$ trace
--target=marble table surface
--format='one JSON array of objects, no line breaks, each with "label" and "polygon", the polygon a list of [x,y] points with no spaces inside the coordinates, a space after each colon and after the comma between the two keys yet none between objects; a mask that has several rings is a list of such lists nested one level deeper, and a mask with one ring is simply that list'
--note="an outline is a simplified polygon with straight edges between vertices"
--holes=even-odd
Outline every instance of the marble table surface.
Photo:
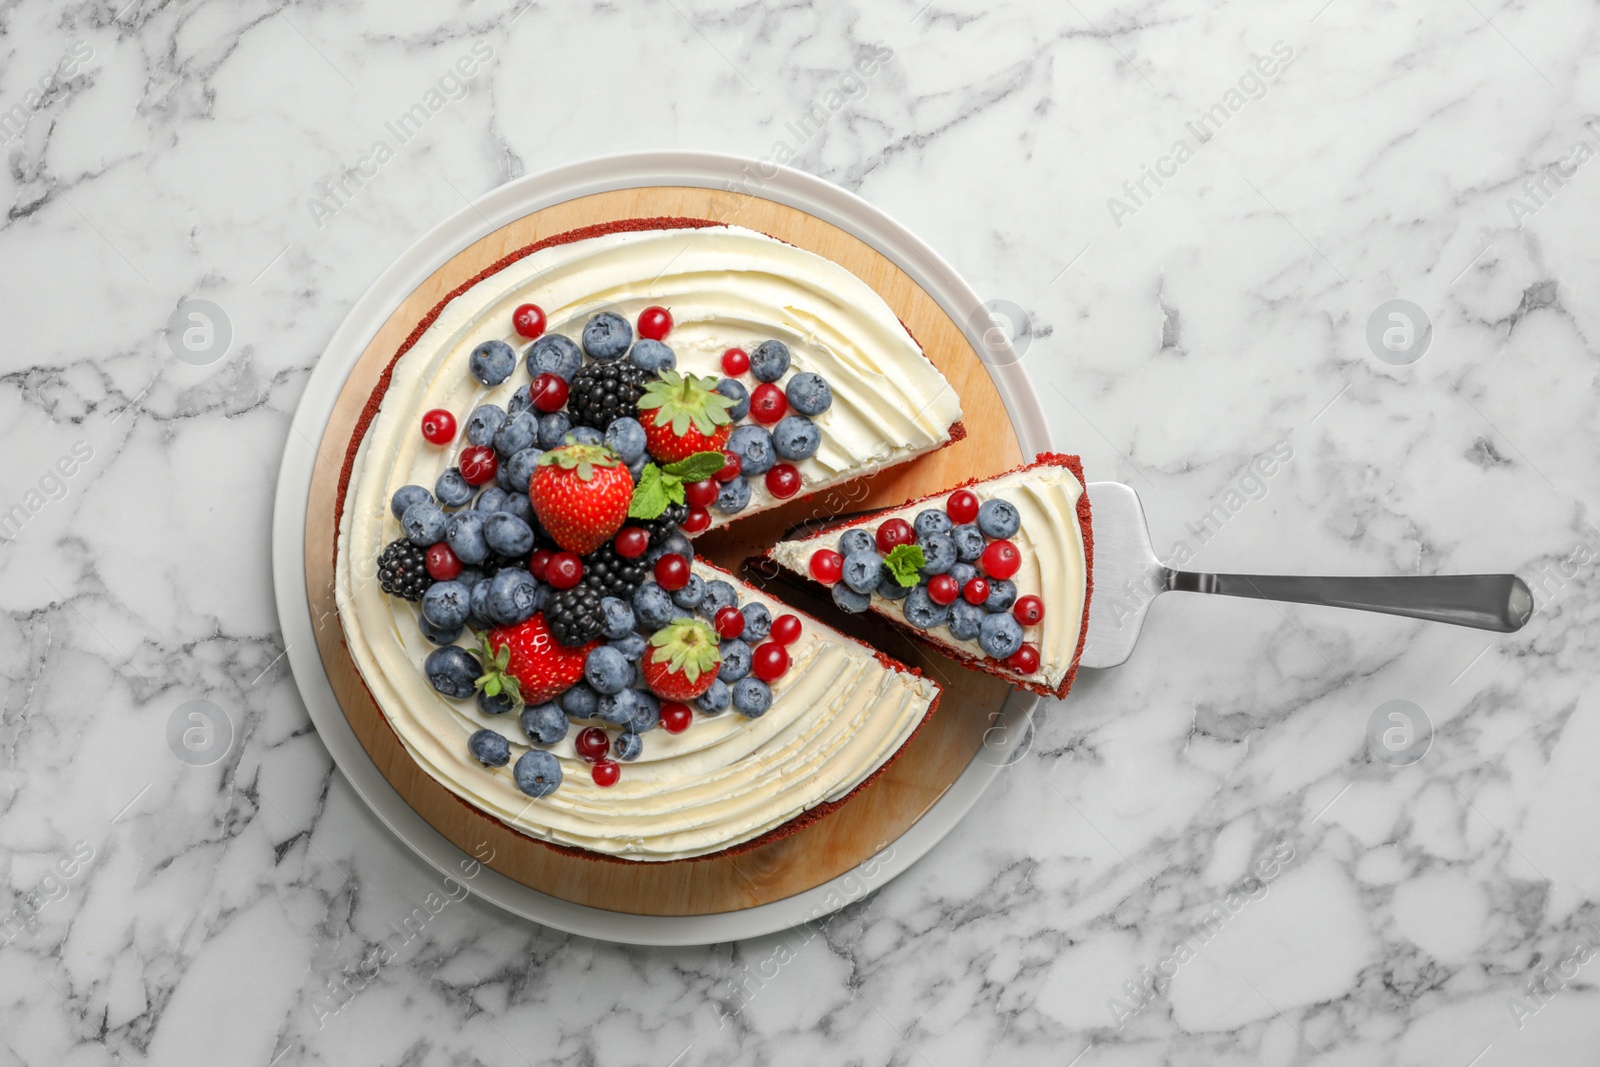
[{"label": "marble table surface", "polygon": [[[1594,6],[1298,0],[1278,5],[890,0],[881,4],[259,4],[18,1],[0,11],[0,132],[5,151],[0,380],[0,1063],[9,1064],[1245,1064],[1594,1064],[1600,1032],[1600,837],[1597,560],[1600,151]],[[1200,569],[1403,574],[1516,570],[1536,589],[1533,621],[1510,637],[1376,616],[1177,594],[1159,600],[1132,661],[1041,707],[1024,750],[956,831],[908,873],[814,927],[713,948],[632,949],[543,930],[468,896],[401,934],[439,879],[379,825],[331,765],[288,676],[272,598],[268,532],[278,463],[310,367],[351,304],[391,258],[442,216],[508,179],[595,155],[645,148],[711,149],[794,166],[856,190],[939,248],[1013,328],[1060,447],[1144,495],[1159,553]],[[232,729],[216,762],[179,761],[189,701],[222,708]],[[168,320],[197,299],[221,313],[183,347]]]}]

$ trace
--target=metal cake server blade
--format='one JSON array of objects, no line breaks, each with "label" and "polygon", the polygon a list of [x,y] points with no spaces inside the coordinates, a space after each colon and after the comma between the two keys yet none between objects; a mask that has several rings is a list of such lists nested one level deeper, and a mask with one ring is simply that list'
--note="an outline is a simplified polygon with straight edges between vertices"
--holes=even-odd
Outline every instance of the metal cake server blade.
[{"label": "metal cake server blade", "polygon": [[1500,632],[1516,632],[1528,621],[1534,606],[1530,589],[1519,577],[1509,574],[1371,577],[1326,577],[1271,575],[1214,574],[1177,570],[1163,565],[1154,554],[1140,498],[1130,486],[1113,482],[1097,482],[1087,485],[1092,514],[1094,587],[1090,607],[1089,629],[1080,665],[1091,668],[1114,667],[1130,657],[1152,601],[1166,591],[1198,592],[1276,601],[1342,607],[1442,622]]}]

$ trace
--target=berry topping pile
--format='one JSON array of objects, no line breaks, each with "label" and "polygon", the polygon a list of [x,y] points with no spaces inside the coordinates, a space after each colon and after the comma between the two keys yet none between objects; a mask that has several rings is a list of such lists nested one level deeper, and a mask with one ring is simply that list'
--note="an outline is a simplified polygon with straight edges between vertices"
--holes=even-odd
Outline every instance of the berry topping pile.
[{"label": "berry topping pile", "polygon": [[874,529],[858,526],[843,531],[835,546],[818,547],[807,560],[810,577],[831,588],[835,605],[847,612],[867,611],[874,597],[903,602],[901,612],[908,624],[925,631],[944,626],[956,641],[975,641],[984,654],[1022,675],[1038,671],[1040,660],[1037,644],[1027,642],[1027,630],[1041,625],[1046,608],[1040,596],[1019,596],[1012,579],[1021,567],[1021,554],[1012,539],[1021,528],[1017,506],[999,497],[983,501],[973,492],[963,488],[950,494],[943,507],[924,508],[910,523],[901,518],[886,519]]}]

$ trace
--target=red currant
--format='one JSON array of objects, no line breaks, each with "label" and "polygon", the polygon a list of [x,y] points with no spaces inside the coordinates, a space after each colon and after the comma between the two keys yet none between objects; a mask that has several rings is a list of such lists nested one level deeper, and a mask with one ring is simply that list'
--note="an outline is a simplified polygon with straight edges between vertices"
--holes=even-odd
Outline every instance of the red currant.
[{"label": "red currant", "polygon": [[778,463],[765,474],[765,484],[768,491],[776,498],[786,499],[794,495],[801,487],[801,477],[797,469],[790,463]]},{"label": "red currant", "polygon": [[462,569],[462,563],[447,543],[441,542],[430,547],[425,554],[425,566],[429,575],[439,581],[447,581],[458,577]]},{"label": "red currant", "polygon": [[981,605],[985,603],[991,591],[989,582],[981,576],[976,576],[968,580],[962,590],[962,596],[969,603],[975,605]]},{"label": "red currant", "polygon": [[910,522],[900,518],[891,518],[881,524],[876,533],[876,541],[879,551],[886,555],[897,545],[913,543],[916,538],[915,531]]},{"label": "red currant", "polygon": [[835,550],[823,548],[815,551],[810,558],[809,569],[812,577],[823,584],[831,585],[838,581],[842,574],[843,556]]},{"label": "red currant", "polygon": [[695,535],[705,531],[711,524],[711,516],[706,509],[699,507],[690,507],[680,527],[685,534]]},{"label": "red currant", "polygon": [[991,541],[984,550],[980,558],[980,565],[984,572],[991,577],[999,579],[1008,579],[1018,571],[1022,559],[1015,545],[1007,539]]},{"label": "red currant", "polygon": [[1015,603],[1012,610],[1014,616],[1018,622],[1025,626],[1038,624],[1044,616],[1044,607],[1040,597],[1032,595],[1027,595],[1019,598]]},{"label": "red currant", "polygon": [[568,383],[558,375],[550,372],[542,372],[533,379],[530,388],[530,395],[533,406],[539,411],[549,413],[561,410],[567,402],[569,391]]},{"label": "red currant", "polygon": [[800,635],[802,631],[802,624],[796,615],[786,613],[780,616],[771,623],[770,633],[771,639],[785,646],[793,643]]},{"label": "red currant", "polygon": [[790,664],[789,656],[784,646],[773,641],[760,643],[752,654],[751,673],[762,681],[770,683],[782,676],[787,670]]},{"label": "red currant", "polygon": [[1032,674],[1038,669],[1040,660],[1039,652],[1033,645],[1025,643],[1014,653],[1004,660],[1005,665],[1015,671],[1022,674]]},{"label": "red currant", "polygon": [[655,580],[665,591],[672,592],[682,589],[689,583],[690,571],[688,562],[681,554],[670,553],[660,557],[654,564],[653,572]]},{"label": "red currant", "polygon": [[716,481],[725,483],[730,481],[742,472],[742,459],[738,453],[723,449],[724,465],[714,476]]},{"label": "red currant", "polygon": [[725,374],[731,377],[736,377],[748,371],[750,364],[748,354],[742,349],[735,347],[726,350],[722,357],[722,366]]},{"label": "red currant", "polygon": [[574,553],[562,550],[551,555],[544,569],[544,580],[553,588],[559,590],[569,589],[577,585],[582,578],[584,569],[581,559]]},{"label": "red currant", "polygon": [[644,338],[660,341],[669,333],[673,325],[672,315],[667,309],[659,306],[650,306],[641,312],[637,321],[637,333]]},{"label": "red currant", "polygon": [[529,303],[518,306],[513,313],[513,326],[523,338],[536,339],[542,335],[546,327],[546,317],[543,311],[538,305]]},{"label": "red currant", "polygon": [[715,628],[720,637],[727,639],[732,639],[740,637],[746,625],[746,621],[743,614],[737,607],[727,606],[717,610],[715,617]]},{"label": "red currant", "polygon": [[620,778],[621,769],[619,763],[606,757],[595,762],[591,769],[591,777],[596,785],[605,788],[615,785]]},{"label": "red currant", "polygon": [[769,424],[777,423],[787,412],[788,403],[784,391],[773,383],[760,383],[752,392],[750,398],[750,416],[758,422]]},{"label": "red currant", "polygon": [[974,522],[980,506],[976,494],[967,489],[959,489],[949,495],[946,504],[946,511],[952,521],[956,524],[964,524]]},{"label": "red currant", "polygon": [[533,551],[528,560],[528,569],[531,575],[538,580],[545,581],[548,565],[554,554],[550,549],[541,548]]},{"label": "red currant", "polygon": [[688,729],[692,722],[693,712],[687,705],[676,702],[664,702],[660,710],[660,726],[669,733],[676,734],[681,733]]},{"label": "red currant", "polygon": [[457,426],[455,417],[450,411],[443,409],[433,409],[424,414],[421,423],[421,431],[426,440],[435,445],[444,445],[452,441],[456,434]]},{"label": "red currant", "polygon": [[691,508],[705,508],[715,501],[719,492],[718,482],[709,478],[704,480],[684,485],[685,501]]},{"label": "red currant", "polygon": [[458,464],[463,477],[468,483],[475,486],[484,484],[494,479],[498,470],[498,461],[494,448],[487,446],[472,446],[463,450],[459,457]]},{"label": "red currant", "polygon": [[575,749],[579,758],[592,763],[605,757],[610,749],[610,741],[605,730],[598,727],[589,727],[579,732],[575,740]]},{"label": "red currant", "polygon": [[630,559],[636,558],[644,554],[649,545],[649,534],[645,529],[633,526],[625,526],[619,531],[614,540],[615,549],[618,555],[623,558]]},{"label": "red currant", "polygon": [[940,574],[932,577],[929,582],[927,595],[935,604],[946,605],[953,603],[961,593],[959,582],[949,574]]}]

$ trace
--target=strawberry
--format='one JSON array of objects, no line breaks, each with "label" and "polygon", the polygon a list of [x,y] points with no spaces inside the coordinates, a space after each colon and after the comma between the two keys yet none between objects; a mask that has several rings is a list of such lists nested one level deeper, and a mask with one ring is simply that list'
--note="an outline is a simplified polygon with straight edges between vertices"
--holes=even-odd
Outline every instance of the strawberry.
[{"label": "strawberry", "polygon": [[660,463],[672,463],[699,452],[719,451],[725,446],[732,429],[732,420],[728,412],[737,402],[715,391],[716,378],[682,374],[670,369],[661,371],[658,379],[649,383],[638,403],[640,421],[646,432],[648,452]]},{"label": "strawberry", "polygon": [[649,640],[651,650],[644,656],[642,667],[644,680],[649,689],[663,700],[682,702],[701,696],[709,688],[720,670],[721,659],[717,635],[708,624],[698,619],[679,619],[656,631]]},{"label": "strawberry", "polygon": [[615,453],[601,445],[569,444],[543,453],[529,487],[530,503],[542,527],[562,548],[585,556],[612,538],[625,521],[633,493],[633,480],[628,470],[620,464]]},{"label": "strawberry", "polygon": [[492,687],[499,691],[507,691],[527,704],[534,705],[546,702],[565,691],[583,678],[586,656],[600,643],[597,639],[579,647],[568,648],[557,642],[547,626],[541,611],[518,625],[493,629],[483,638],[484,646],[485,675],[476,684],[486,692]]}]

